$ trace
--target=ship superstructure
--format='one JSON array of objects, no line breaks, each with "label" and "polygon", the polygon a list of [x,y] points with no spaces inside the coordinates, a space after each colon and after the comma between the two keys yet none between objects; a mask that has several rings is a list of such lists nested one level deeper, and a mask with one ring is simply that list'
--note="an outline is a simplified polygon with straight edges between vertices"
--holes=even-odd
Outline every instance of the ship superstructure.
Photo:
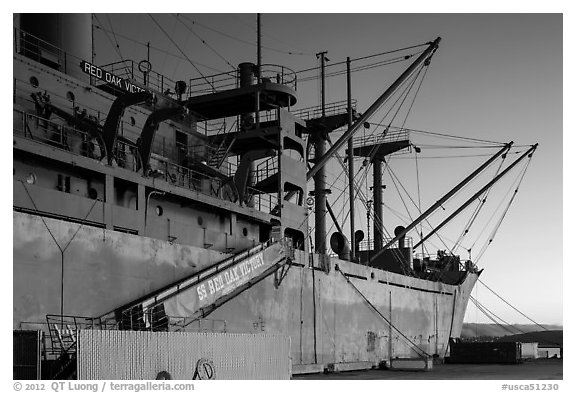
[{"label": "ship superstructure", "polygon": [[[413,257],[413,241],[406,235],[410,228],[396,228],[394,239],[386,239],[380,222],[374,227],[374,244],[363,245],[360,231],[350,244],[340,229],[331,236],[332,256],[327,253],[325,220],[327,212],[323,166],[347,142],[349,155],[369,159],[374,165],[374,179],[380,179],[381,164],[392,153],[412,147],[407,133],[401,130],[370,139],[351,141],[354,133],[415,68],[430,60],[440,41],[435,40],[370,108],[360,114],[351,102],[297,110],[297,74],[284,66],[242,63],[236,71],[176,82],[150,69],[148,62],[123,61],[107,65],[94,65],[87,51],[89,16],[21,14],[14,32],[14,184],[14,329],[44,331],[46,348],[42,358],[57,365],[45,377],[66,377],[74,347],[65,343],[76,329],[102,329],[176,331],[199,329],[233,332],[274,332],[291,336],[293,368],[358,363],[373,365],[398,357],[446,356],[449,338],[459,336],[468,297],[479,274],[473,263],[448,254],[426,259]],[[307,201],[311,194],[315,207],[315,249],[311,249]],[[348,131],[328,149],[329,132],[348,125]],[[375,183],[374,200],[377,207],[381,185]],[[310,194],[306,183],[314,178],[315,188]]]}]

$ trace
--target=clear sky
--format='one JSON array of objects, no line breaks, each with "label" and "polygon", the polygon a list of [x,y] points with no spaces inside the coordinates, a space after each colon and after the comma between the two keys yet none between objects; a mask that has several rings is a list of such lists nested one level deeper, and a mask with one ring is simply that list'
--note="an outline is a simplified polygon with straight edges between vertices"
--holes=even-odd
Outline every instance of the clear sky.
[{"label": "clear sky", "polygon": [[[562,324],[562,70],[562,44],[563,16],[558,14],[263,14],[263,63],[282,64],[296,71],[317,66],[316,53],[325,49],[332,63],[426,42],[441,35],[442,41],[406,123],[408,128],[501,142],[513,141],[520,145],[540,144],[517,196],[493,242],[479,261],[479,268],[485,268],[481,280],[518,308],[540,323]],[[256,14],[186,14],[179,19],[169,14],[153,14],[156,20],[205,75],[230,70],[240,62],[256,60]],[[109,32],[95,29],[96,63],[102,65],[121,59],[110,42],[117,42],[122,58],[140,60],[146,57],[145,46],[137,43],[150,42],[152,68],[174,80],[198,77],[198,73],[147,14],[96,14],[95,23]],[[479,157],[424,160],[424,152],[419,166],[421,207],[425,209],[488,157]],[[409,63],[404,63],[353,73],[353,97],[357,100],[360,113],[366,109],[373,101]],[[529,322],[505,305],[479,284],[473,294],[482,304],[511,324]],[[319,85],[316,80],[299,85],[299,107],[317,105],[319,101]],[[346,97],[344,78],[328,79],[327,102],[342,100]],[[494,207],[503,200],[518,172],[514,171],[491,195]],[[415,175],[414,163],[400,158],[389,165],[403,178]],[[403,212],[389,177],[385,176],[385,202]],[[470,304],[466,318],[468,322],[490,322]],[[431,140],[414,134],[414,142],[424,144],[447,144],[445,140]],[[447,239],[456,239],[463,226],[445,230]],[[453,151],[435,150],[427,156],[458,155]],[[406,187],[415,199],[415,180],[406,180]],[[392,217],[385,224],[390,232],[396,224]],[[472,252],[473,258],[483,242],[479,240]],[[444,216],[431,217],[431,223],[439,223]],[[336,174],[340,168],[333,164],[328,170]],[[470,248],[476,239],[471,238],[463,244]],[[377,113],[370,121],[377,122],[383,117]],[[488,154],[496,150],[485,150],[476,155]],[[473,155],[468,151],[457,151],[463,155]],[[362,218],[365,211],[357,204]],[[366,220],[361,218],[359,224],[366,225]],[[344,187],[342,181],[334,187]]]}]

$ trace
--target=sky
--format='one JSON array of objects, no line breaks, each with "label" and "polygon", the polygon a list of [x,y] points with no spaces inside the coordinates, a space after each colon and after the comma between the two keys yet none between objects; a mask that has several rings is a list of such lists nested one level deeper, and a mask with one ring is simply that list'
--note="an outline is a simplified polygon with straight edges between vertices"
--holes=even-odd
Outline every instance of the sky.
[{"label": "sky", "polygon": [[[503,143],[512,141],[521,146],[539,144],[516,197],[494,239],[477,264],[484,269],[481,280],[510,303],[539,323],[563,324],[562,303],[562,177],[563,173],[562,90],[562,39],[563,19],[561,14],[264,14],[262,18],[262,63],[280,64],[297,71],[318,66],[315,53],[327,50],[328,64],[428,42],[440,36],[442,40],[429,68],[405,124],[407,128]],[[150,61],[154,70],[174,80],[201,76],[185,57],[196,63],[203,75],[229,71],[242,61],[256,62],[256,14],[152,14],[95,14],[95,45],[95,64],[104,65],[124,58],[138,61],[147,57],[145,42],[151,42]],[[467,150],[437,148],[450,145],[473,146],[471,142],[428,138],[420,134],[413,134],[413,143],[438,147],[425,149],[419,158],[420,202],[423,211],[498,150],[493,149]],[[410,63],[401,63],[355,72],[352,77],[352,92],[359,112],[365,110]],[[493,210],[509,200],[509,191],[520,174],[521,165],[490,192],[491,210],[488,202],[476,227],[485,231],[476,238],[470,234],[463,243],[466,249],[473,246],[472,257],[480,250],[501,211],[487,224]],[[478,301],[508,323],[531,323],[479,284],[472,294]],[[390,166],[414,199],[418,193],[415,180],[409,180],[415,173],[414,153],[391,159]],[[299,83],[297,108],[318,105],[320,101],[319,81]],[[390,176],[384,175],[384,202],[397,212],[407,215]],[[328,78],[326,103],[346,99],[345,78],[341,76]],[[456,239],[472,211],[471,207],[444,234],[447,239]],[[491,322],[470,303],[466,322]],[[385,208],[385,227],[390,232],[401,221]],[[365,209],[357,201],[357,222],[366,231]],[[447,213],[431,216],[430,222],[437,225],[458,203],[446,205]],[[497,169],[494,165],[479,184],[484,185]],[[384,117],[385,107],[370,120],[377,123]],[[333,162],[327,170],[336,175],[342,170]],[[342,178],[334,183],[334,191],[345,186]],[[474,156],[457,158],[427,158],[445,155]],[[334,211],[342,210],[342,200],[334,202]],[[173,42],[157,27],[158,22],[171,37]],[[392,124],[401,126],[404,115]],[[330,185],[336,177],[328,175]],[[426,251],[436,253],[432,245]],[[468,257],[462,248],[458,253]],[[436,241],[437,248],[446,247]],[[511,154],[508,163],[517,156]]]},{"label": "sky", "polygon": [[[281,64],[297,71],[317,66],[316,52],[327,51],[328,64],[428,42],[440,36],[442,40],[404,126],[412,129],[505,143],[511,141],[523,146],[540,143],[516,196],[495,238],[477,263],[483,270],[481,280],[514,306],[541,324],[563,324],[563,101],[563,16],[559,14],[298,14],[262,13],[263,63]],[[153,14],[154,19],[167,31],[180,50],[164,34],[148,14],[106,14],[95,14],[95,24],[109,32],[95,28],[95,64],[102,65],[121,60],[116,47],[124,59],[143,60],[146,56],[145,42],[151,42],[150,60],[154,70],[174,80],[201,76],[185,57],[193,61],[204,75],[230,70],[240,62],[256,60],[256,14],[183,14],[179,19],[170,14]],[[494,153],[495,149],[480,149],[474,157],[450,158],[424,158],[446,155],[474,155],[471,150],[423,148],[418,170],[421,206],[424,210]],[[352,77],[352,92],[359,112],[365,110],[410,63],[401,62],[390,66],[355,72]],[[472,295],[508,323],[531,323],[478,284]],[[414,199],[418,194],[413,153],[392,158],[390,165]],[[315,80],[299,84],[297,108],[320,104],[319,82]],[[488,215],[503,201],[508,202],[510,188],[520,172],[515,169],[490,195],[492,210],[485,208]],[[407,215],[389,174],[384,174],[384,202],[401,214]],[[327,81],[327,103],[346,99],[344,77],[333,77]],[[468,142],[428,138],[421,134],[411,134],[414,144],[472,145]],[[459,221],[442,233],[448,239],[457,239],[471,213],[468,209]],[[464,322],[491,322],[470,303]],[[385,226],[390,233],[399,222],[392,211],[384,208]],[[367,226],[363,208],[358,201],[357,225]],[[431,223],[439,223],[450,211],[430,217]],[[484,240],[479,234],[472,253],[473,258]],[[384,108],[370,120],[376,123],[383,118]],[[494,174],[495,167],[481,179],[481,186]],[[337,174],[341,168],[332,163],[327,171]],[[475,241],[472,235],[464,243],[467,249]],[[342,201],[335,201],[335,211],[342,210]],[[455,203],[446,205],[447,210],[459,207]],[[335,189],[343,187],[343,182],[336,181]],[[494,221],[486,223],[489,232]],[[485,222],[479,219],[480,230]],[[432,245],[427,251],[436,252]]]}]

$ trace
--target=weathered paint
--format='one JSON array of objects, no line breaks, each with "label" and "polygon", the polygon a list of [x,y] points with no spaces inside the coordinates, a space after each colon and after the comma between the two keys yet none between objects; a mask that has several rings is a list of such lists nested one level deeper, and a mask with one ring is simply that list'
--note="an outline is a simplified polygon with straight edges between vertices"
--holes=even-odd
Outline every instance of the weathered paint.
[{"label": "weathered paint", "polygon": [[64,250],[64,314],[97,317],[212,264],[224,258],[226,254],[213,251],[180,245],[154,239],[126,234],[22,213],[13,212],[14,304],[14,328],[18,328],[21,321],[45,322],[45,314],[60,314],[62,255],[60,248]]},{"label": "weathered paint", "polygon": [[[477,274],[469,274],[461,285],[455,286],[413,278],[332,258],[330,272],[308,268],[308,255],[297,250],[294,262],[301,265],[292,265],[278,288],[274,284],[274,274],[263,280],[222,306],[210,315],[210,319],[225,320],[227,332],[278,333],[289,335],[292,340],[292,364],[367,362],[375,364],[391,358],[418,356],[408,340],[430,355],[444,356],[447,350],[448,337],[459,337],[469,295],[477,279]],[[164,241],[44,218],[46,224],[62,248],[73,238],[64,255],[64,314],[97,317],[227,257],[221,253],[199,248],[174,244]],[[22,321],[43,322],[46,314],[60,314],[61,254],[40,217],[14,212],[14,328],[19,328]],[[336,262],[343,272],[364,278],[349,277],[350,282],[387,318],[391,317],[392,323],[406,338],[392,328],[365,301],[335,267]],[[316,254],[314,265],[320,265]]]}]

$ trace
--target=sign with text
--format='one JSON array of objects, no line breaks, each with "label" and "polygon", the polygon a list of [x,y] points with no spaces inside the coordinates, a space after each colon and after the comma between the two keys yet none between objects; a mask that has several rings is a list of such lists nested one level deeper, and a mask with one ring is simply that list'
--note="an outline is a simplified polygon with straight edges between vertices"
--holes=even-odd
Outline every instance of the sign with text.
[{"label": "sign with text", "polygon": [[258,277],[284,257],[284,248],[280,243],[276,243],[267,248],[263,251],[248,258],[191,287],[180,293],[176,296],[165,301],[164,304],[166,314],[172,316],[189,316],[193,314],[203,307],[213,304],[220,298],[230,293],[241,286],[247,283],[252,279]]},{"label": "sign with text", "polygon": [[83,72],[94,77],[99,79],[113,86],[126,91],[126,92],[133,93],[144,91],[146,90],[132,83],[130,80],[119,77],[101,68],[90,63],[85,61],[81,61],[80,65]]}]

